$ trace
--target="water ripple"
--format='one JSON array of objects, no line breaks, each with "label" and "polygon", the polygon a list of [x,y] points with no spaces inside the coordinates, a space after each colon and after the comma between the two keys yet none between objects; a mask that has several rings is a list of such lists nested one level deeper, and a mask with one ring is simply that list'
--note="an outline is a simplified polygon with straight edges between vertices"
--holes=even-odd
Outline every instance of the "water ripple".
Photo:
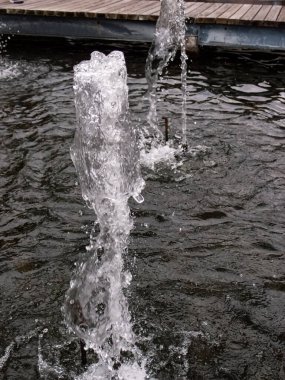
[{"label": "water ripple", "polygon": [[[278,379],[284,348],[284,199],[285,173],[284,150],[285,106],[284,57],[262,56],[247,54],[217,54],[210,57],[202,55],[189,64],[187,93],[188,139],[192,152],[181,165],[181,181],[176,183],[171,172],[155,173],[147,183],[142,204],[131,204],[135,225],[126,262],[134,276],[129,295],[135,328],[141,336],[140,347],[149,359],[149,365],[157,377],[162,380],[208,378]],[[4,60],[9,72],[1,71],[0,108],[0,157],[1,239],[0,276],[2,312],[0,316],[1,356],[6,378],[37,380],[37,341],[10,350],[14,337],[32,330],[39,321],[49,326],[50,331],[42,342],[42,358],[56,367],[63,364],[77,376],[80,371],[80,358],[76,348],[51,349],[65,336],[60,309],[74,263],[84,253],[93,224],[93,216],[83,204],[69,153],[76,122],[73,103],[72,80],[72,66],[88,56],[95,44],[54,43],[52,57],[49,43],[44,43],[36,49],[28,44],[12,49]],[[138,129],[145,125],[148,108],[144,75],[145,48],[125,47],[129,77],[129,97],[133,124]],[[173,63],[164,79],[159,82],[159,119],[163,131],[162,117],[169,117],[170,138],[179,139],[181,118],[179,61]],[[115,48],[104,43],[95,46],[106,52]]]}]

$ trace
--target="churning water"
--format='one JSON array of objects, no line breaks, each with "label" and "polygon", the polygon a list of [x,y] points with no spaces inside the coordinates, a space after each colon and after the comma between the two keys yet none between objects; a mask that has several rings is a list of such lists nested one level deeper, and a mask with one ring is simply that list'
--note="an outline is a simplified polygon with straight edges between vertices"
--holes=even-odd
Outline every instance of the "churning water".
[{"label": "churning water", "polygon": [[[242,54],[202,53],[195,61],[189,63],[187,112],[189,153],[180,163],[167,146],[156,155],[168,154],[168,164],[147,162],[142,169],[146,184],[143,203],[129,202],[134,225],[130,233],[128,255],[123,252],[125,280],[133,276],[130,286],[121,292],[128,302],[136,351],[146,359],[145,368],[150,378],[165,380],[196,379],[222,380],[230,379],[263,380],[284,378],[285,325],[284,284],[284,194],[285,62],[283,57]],[[90,252],[85,252],[85,246],[90,246],[90,235],[97,238],[100,233],[94,219],[94,212],[85,205],[69,151],[73,141],[76,121],[73,99],[73,66],[89,58],[92,51],[97,50],[106,54],[115,49],[124,50],[128,71],[129,108],[130,124],[137,132],[146,124],[148,112],[147,84],[143,74],[148,46],[114,46],[68,42],[25,42],[14,39],[2,59],[18,68],[17,74],[0,78],[1,121],[0,125],[1,141],[0,180],[1,202],[1,248],[0,263],[1,303],[0,326],[0,378],[12,380],[62,379],[87,378],[102,359],[91,350],[87,352],[87,368],[81,366],[79,341],[76,335],[68,333],[61,310],[70,281],[70,273],[80,271],[80,264],[74,269],[74,262],[84,263]],[[181,136],[181,83],[179,61],[173,61],[165,77],[157,82],[159,127],[163,116],[170,120],[170,138],[176,140]],[[133,367],[133,380],[140,370],[131,351],[126,352],[120,374],[130,373],[130,362]]]}]

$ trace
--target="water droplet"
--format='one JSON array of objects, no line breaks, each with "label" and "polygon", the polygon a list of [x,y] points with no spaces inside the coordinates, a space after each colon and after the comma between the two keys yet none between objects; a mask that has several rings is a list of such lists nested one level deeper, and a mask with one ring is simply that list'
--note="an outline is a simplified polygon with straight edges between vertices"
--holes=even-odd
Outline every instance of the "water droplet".
[{"label": "water droplet", "polygon": [[140,194],[136,194],[138,195],[133,195],[133,199],[138,203],[140,203],[144,202],[144,197]]}]

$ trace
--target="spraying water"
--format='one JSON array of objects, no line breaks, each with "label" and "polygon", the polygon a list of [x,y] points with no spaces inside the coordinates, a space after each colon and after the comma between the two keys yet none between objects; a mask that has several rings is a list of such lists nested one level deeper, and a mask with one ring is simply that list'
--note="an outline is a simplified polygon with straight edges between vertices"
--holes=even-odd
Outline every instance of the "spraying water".
[{"label": "spraying water", "polygon": [[184,0],[162,0],[161,5],[160,14],[157,22],[155,36],[147,58],[146,67],[146,77],[148,85],[149,99],[150,105],[148,117],[148,122],[152,131],[155,135],[158,141],[162,140],[162,135],[158,128],[157,111],[157,94],[156,90],[159,76],[161,76],[169,61],[173,60],[179,47],[181,51],[181,61],[182,103],[182,144],[187,146],[186,129],[186,98],[187,76],[187,59],[185,41],[186,28],[185,23]]},{"label": "spraying water", "polygon": [[131,282],[131,274],[124,270],[123,255],[127,249],[129,235],[133,225],[128,204],[128,200],[131,196],[139,202],[144,201],[140,193],[145,183],[140,176],[138,144],[135,131],[130,126],[128,112],[128,99],[127,74],[124,57],[121,52],[116,51],[106,56],[99,52],[93,52],[90,61],[85,61],[76,66],[74,72],[74,85],[77,126],[74,143],[71,149],[71,156],[80,180],[83,198],[96,214],[100,232],[96,239],[91,238],[88,259],[79,265],[66,296],[64,310],[67,323],[80,339],[84,340],[87,347],[91,348],[98,354],[99,362],[88,370],[81,379],[93,379],[96,374],[96,379],[144,379],[144,370],[139,367],[140,355],[135,346],[135,342],[128,305],[122,289]]},{"label": "spraying water", "polygon": [[7,49],[8,43],[11,38],[11,36],[10,35],[6,35],[1,32],[2,30],[7,28],[6,24],[0,22],[0,80],[13,79],[20,75],[19,63],[17,62],[13,62],[9,59],[4,56],[7,51]]},{"label": "spraying water", "polygon": [[[74,84],[76,113],[78,126],[71,152],[72,159],[79,176],[83,197],[89,207],[94,210],[101,231],[95,240],[91,235],[88,259],[79,264],[74,278],[67,293],[64,311],[68,325],[86,345],[97,353],[99,361],[91,367],[79,379],[86,380],[96,377],[98,379],[145,379],[145,371],[141,363],[141,356],[136,346],[127,301],[122,290],[131,282],[131,274],[124,270],[123,254],[127,249],[129,235],[133,225],[127,200],[132,197],[141,203],[143,199],[140,194],[144,184],[140,175],[139,160],[139,147],[135,132],[130,126],[128,114],[128,101],[127,74],[124,58],[122,52],[114,52],[107,56],[95,51],[91,56],[91,60],[83,62],[75,67]],[[182,54],[182,89],[186,95],[186,64],[185,41],[185,25],[183,1],[166,0],[162,2],[161,13],[157,25],[156,36],[148,57],[146,68],[146,75],[149,87],[150,103],[149,124],[156,133],[158,143],[161,137],[157,127],[156,88],[159,77],[180,46]],[[183,144],[186,143],[186,101],[184,98],[182,117]]]}]

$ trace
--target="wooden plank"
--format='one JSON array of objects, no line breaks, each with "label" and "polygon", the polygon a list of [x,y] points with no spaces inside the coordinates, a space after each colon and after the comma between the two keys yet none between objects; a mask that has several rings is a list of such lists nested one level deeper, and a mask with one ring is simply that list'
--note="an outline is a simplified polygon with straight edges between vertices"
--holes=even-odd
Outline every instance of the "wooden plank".
[{"label": "wooden plank", "polygon": [[186,3],[185,6],[185,17],[187,18],[191,17],[190,15],[193,10],[197,8],[203,4],[203,2],[193,2],[191,3]]},{"label": "wooden plank", "polygon": [[263,22],[263,20],[264,20],[271,9],[272,7],[272,5],[262,5],[261,9],[258,12],[255,16],[253,20],[256,21]]},{"label": "wooden plank", "polygon": [[108,12],[106,13],[113,12],[115,13],[119,10],[117,9],[122,9],[127,6],[129,7],[133,4],[133,0],[128,0],[114,1],[110,3],[110,1],[106,0],[98,4],[89,4],[87,11],[90,11],[96,13],[103,13]]},{"label": "wooden plank", "polygon": [[23,3],[19,4],[13,4],[9,2],[11,1],[7,0],[0,0],[0,5],[3,6],[9,7],[12,6],[24,7],[24,6],[37,2],[41,2],[42,4],[42,1],[38,0],[27,0]]},{"label": "wooden plank", "polygon": [[[29,1],[28,3],[20,4],[10,4],[6,6],[5,10],[7,14],[29,14],[33,15],[38,14],[37,11],[39,11],[39,14],[45,15],[45,11],[43,10],[43,3],[39,1]],[[51,0],[50,5],[54,3],[54,7],[55,6],[59,3],[58,2],[54,0],[53,3]],[[52,10],[51,14],[55,13]],[[45,4],[44,4],[46,7],[49,5]]]},{"label": "wooden plank", "polygon": [[[37,0],[25,0],[25,2],[21,4],[10,4],[16,8],[24,8],[32,10],[33,9],[42,9],[49,8],[54,9],[62,5],[66,8],[67,8],[67,4],[66,1],[61,2],[54,0],[45,1]],[[70,3],[74,2],[71,0]]]},{"label": "wooden plank", "polygon": [[196,20],[196,21],[200,22],[200,20],[202,20],[206,18],[212,14],[220,8],[224,4],[220,3],[212,3],[207,9],[201,12]]},{"label": "wooden plank", "polygon": [[[80,13],[84,14],[84,13],[89,11],[90,7],[95,9],[100,6],[106,4],[107,6],[108,2],[107,0],[94,0],[91,4],[90,0],[80,0],[80,2],[77,0],[69,0],[68,2],[66,1],[62,1],[55,7],[54,8],[55,11],[64,11],[68,13]],[[53,10],[53,6],[49,6],[51,7],[49,9]]]},{"label": "wooden plank", "polygon": [[258,5],[254,4],[256,5],[252,5],[248,12],[245,13],[240,19],[240,20],[249,21],[253,20],[256,15],[259,11],[261,9],[262,5]]},{"label": "wooden plank", "polygon": [[161,4],[156,1],[143,1],[145,2],[140,1],[135,3],[133,2],[135,1],[131,0],[131,2],[122,7],[120,3],[119,3],[115,6],[111,12],[108,12],[108,14],[113,13],[117,15],[128,15],[128,14],[132,15],[136,15],[151,14],[154,10],[158,10],[160,9],[160,5]]},{"label": "wooden plank", "polygon": [[122,8],[119,4],[118,9],[117,9],[112,12],[104,13],[104,17],[111,19],[122,19],[145,20],[150,20],[155,21],[158,16],[160,8],[160,2],[147,0],[142,1],[132,2],[132,6]]},{"label": "wooden plank", "polygon": [[211,5],[211,3],[202,3],[200,6],[191,11],[191,13],[189,15],[190,17],[195,19],[197,17],[204,11],[210,7]]},{"label": "wooden plank", "polygon": [[282,8],[282,6],[277,5],[273,5],[271,9],[267,15],[266,20],[268,22],[276,22],[276,20],[277,20]]},{"label": "wooden plank", "polygon": [[[40,10],[40,9],[44,10],[46,9],[55,10],[59,9],[70,10],[72,3],[77,4],[78,4],[78,0],[70,0],[69,3],[63,2],[60,3],[56,0],[49,0],[48,2],[44,2],[39,0],[32,0],[28,1],[26,0],[25,3],[21,4],[12,4],[8,6],[7,7],[7,8],[32,10]],[[88,0],[81,2],[80,7],[82,8],[83,4],[85,3],[89,3],[89,0]]]},{"label": "wooden plank", "polygon": [[[3,1],[1,1],[1,8],[4,9],[8,9],[6,10],[12,9],[19,10],[20,14],[21,13],[27,9],[33,9],[33,7],[42,7],[43,3],[42,1],[38,0],[26,0],[25,3],[20,4],[16,4],[8,3],[7,0]],[[52,0],[49,2],[56,4],[59,2],[56,0]]]},{"label": "wooden plank", "polygon": [[67,15],[85,15],[86,11],[88,11],[88,6],[92,5],[94,7],[104,4],[110,4],[110,0],[96,0],[91,3],[90,0],[82,0],[79,2],[76,0],[63,1],[59,2],[58,0],[50,0],[45,2],[38,0],[27,0],[22,4],[12,4],[7,7],[7,13],[23,13],[22,11],[27,14],[46,15],[58,15],[62,16]]},{"label": "wooden plank", "polygon": [[208,19],[213,20],[215,20],[225,13],[225,12],[231,8],[232,4],[226,3],[224,3],[220,8],[211,14],[212,15],[208,17]]},{"label": "wooden plank", "polygon": [[220,23],[227,24],[231,16],[235,14],[242,6],[242,4],[230,4],[230,7],[222,14],[218,17],[216,19],[216,23]]},{"label": "wooden plank", "polygon": [[222,6],[225,4],[221,3],[216,3],[212,5],[216,5],[217,6],[212,6],[207,9],[197,16],[195,20],[198,23],[215,23],[216,19],[216,15],[224,12],[225,10],[226,9]]},{"label": "wooden plank", "polygon": [[125,11],[130,13],[131,14],[135,13],[139,14],[141,9],[141,11],[147,11],[154,8],[157,8],[158,6],[157,2],[144,1],[134,3],[133,0],[132,0],[130,5],[125,6],[121,8],[119,5],[118,12],[118,13],[125,12]]},{"label": "wooden plank", "polygon": [[278,16],[277,22],[278,21],[280,23],[284,23],[285,21],[285,6],[283,6]]},{"label": "wooden plank", "polygon": [[117,2],[112,9],[108,9],[111,11],[115,13],[127,13],[128,11],[131,13],[136,10],[142,9],[148,6],[151,7],[153,3],[149,2],[149,4],[145,1],[135,2],[132,0],[127,0],[125,3],[121,2]]},{"label": "wooden plank", "polygon": [[160,9],[160,2],[158,5],[157,1],[140,1],[132,6],[130,9],[131,13],[136,12],[137,12],[137,14],[152,12],[152,10],[156,9]]},{"label": "wooden plank", "polygon": [[[52,14],[52,11],[55,16],[60,16],[65,17],[63,16],[84,17],[93,17],[91,18],[97,17],[97,13],[95,12],[89,11],[90,4],[90,0],[80,0],[80,2],[77,1],[79,0],[70,0],[67,2],[62,2],[55,7],[51,5],[50,7],[45,10],[45,13],[49,12],[49,16],[50,15]],[[107,5],[107,0],[94,0],[92,4],[94,8],[100,5],[105,2]]]},{"label": "wooden plank", "polygon": [[[85,16],[86,7],[89,3],[89,0],[82,0],[79,4],[77,0],[69,0],[69,2],[60,2],[54,3],[50,0],[50,1],[43,3],[39,6],[34,5],[27,8],[27,11],[32,12],[37,15],[54,16],[59,16],[63,17],[68,16]],[[95,0],[99,5],[99,0]]]},{"label": "wooden plank", "polygon": [[146,15],[159,16],[160,10],[160,3],[159,6],[156,7],[145,11],[141,11],[141,15]]},{"label": "wooden plank", "polygon": [[79,0],[81,1],[75,0],[69,0],[68,2],[66,1],[57,2],[59,3],[54,7],[54,5],[50,5],[49,9],[62,10],[66,11],[67,12],[74,12],[79,10],[83,13],[88,10],[88,9],[92,3],[93,8],[99,6],[103,3],[107,4],[107,0],[95,0],[91,3],[90,4],[90,0]]},{"label": "wooden plank", "polygon": [[104,0],[106,1],[101,1],[101,5],[100,2],[98,6],[92,4],[92,7],[88,7],[88,10],[92,10],[97,12],[106,11],[112,11],[117,4],[124,4],[130,1],[128,0],[115,0],[110,2],[109,0]]},{"label": "wooden plank", "polygon": [[[7,7],[11,5],[14,5],[12,4],[6,0],[0,0],[0,7],[3,8]],[[18,4],[22,6],[25,4]]]},{"label": "wooden plank", "polygon": [[[73,11],[74,16],[82,17],[84,14],[84,17],[91,18],[96,18],[100,13],[101,15],[101,10],[107,7],[112,7],[119,1],[115,0],[112,1],[108,0],[96,0],[92,2],[89,1],[91,0],[84,0],[88,2],[83,4],[77,0],[77,4],[73,5],[72,6],[71,10]],[[121,3],[129,2],[131,0],[121,0]],[[103,11],[107,11],[106,9]]]},{"label": "wooden plank", "polygon": [[230,15],[230,19],[237,20],[238,20],[250,9],[252,4],[244,4],[240,9],[231,16]]},{"label": "wooden plank", "polygon": [[228,19],[239,10],[242,6],[242,4],[231,4],[230,8],[222,14],[219,18],[222,19],[224,18],[226,20]]}]

